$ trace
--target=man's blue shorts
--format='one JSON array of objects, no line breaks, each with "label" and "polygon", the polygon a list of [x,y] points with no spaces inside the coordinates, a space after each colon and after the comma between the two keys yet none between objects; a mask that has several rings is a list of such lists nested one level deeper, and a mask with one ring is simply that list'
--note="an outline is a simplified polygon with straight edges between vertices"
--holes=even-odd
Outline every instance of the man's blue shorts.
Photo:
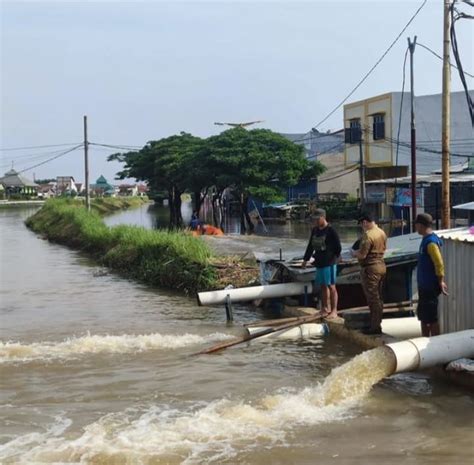
[{"label": "man's blue shorts", "polygon": [[316,269],[316,273],[315,277],[316,281],[319,285],[325,285],[327,286],[336,284],[337,265],[332,265],[330,266],[324,267]]}]

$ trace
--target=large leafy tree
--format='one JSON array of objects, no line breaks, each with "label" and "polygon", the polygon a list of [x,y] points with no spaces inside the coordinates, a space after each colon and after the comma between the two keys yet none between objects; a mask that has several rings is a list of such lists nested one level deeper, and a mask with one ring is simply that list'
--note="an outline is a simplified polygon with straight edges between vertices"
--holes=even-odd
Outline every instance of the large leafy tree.
[{"label": "large leafy tree", "polygon": [[239,197],[241,208],[241,231],[245,232],[248,227],[252,231],[253,226],[248,213],[248,201],[251,196],[266,202],[281,200],[284,196],[284,188],[297,184],[301,177],[316,176],[324,171],[324,167],[318,162],[310,162],[306,159],[303,147],[295,144],[282,136],[269,130],[259,129],[248,131],[242,128],[236,128],[225,131],[219,135],[209,138],[206,144],[208,152],[207,159],[216,170],[215,182],[220,188],[231,187]]},{"label": "large leafy tree", "polygon": [[183,132],[179,135],[175,135],[155,141],[148,142],[141,150],[124,153],[117,153],[110,156],[109,160],[117,160],[125,164],[124,169],[118,173],[118,178],[123,179],[127,177],[132,177],[140,180],[147,181],[152,190],[167,190],[170,213],[170,227],[182,227],[181,204],[181,195],[193,184],[191,163],[202,146],[203,141],[199,138]]},{"label": "large leafy tree", "polygon": [[207,139],[201,139],[190,134],[183,133],[155,141],[150,141],[139,151],[114,154],[108,158],[125,163],[124,169],[117,174],[119,178],[131,177],[146,181],[153,190],[167,190],[170,209],[170,225],[174,227],[182,226],[181,209],[181,194],[187,191],[194,193],[195,207],[198,211],[204,196],[210,193],[214,212],[214,223],[218,223],[216,212],[218,205],[222,206],[222,197],[225,189],[231,189],[239,198],[241,209],[241,231],[252,230],[253,226],[248,213],[248,201],[251,196],[267,202],[283,199],[285,187],[297,184],[300,179],[312,179],[325,170],[319,162],[309,162],[305,157],[304,148],[269,130],[259,129],[248,131],[242,128],[234,128]]}]

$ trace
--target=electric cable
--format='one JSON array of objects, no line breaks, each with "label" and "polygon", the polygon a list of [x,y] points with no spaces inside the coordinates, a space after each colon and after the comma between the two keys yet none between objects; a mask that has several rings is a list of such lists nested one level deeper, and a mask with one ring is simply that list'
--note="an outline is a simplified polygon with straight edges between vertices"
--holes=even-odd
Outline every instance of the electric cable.
[{"label": "electric cable", "polygon": [[[474,103],[470,95],[464,72],[462,63],[460,57],[455,25],[456,21],[464,18],[469,19],[473,19],[474,17],[458,11],[455,7],[455,2],[453,2],[450,7],[451,24],[450,29],[451,46],[453,53],[458,69],[458,73],[463,86],[466,97],[469,112],[471,120],[471,124],[474,129]],[[457,14],[455,17],[455,11]]]},{"label": "electric cable", "polygon": [[[417,42],[417,45],[425,49],[438,58],[442,61],[444,61],[442,56],[441,56],[427,46],[419,42]],[[464,74],[468,75],[469,77],[474,78],[474,75],[465,71],[464,70]],[[459,68],[455,65],[450,62],[450,66],[458,70]]]},{"label": "electric cable", "polygon": [[389,52],[398,41],[402,35],[409,26],[424,7],[428,0],[424,0],[401,31],[397,36],[392,42],[386,50],[376,62],[353,89],[349,93],[342,101],[338,103],[336,107],[332,110],[320,121],[312,129],[316,129],[338,110],[356,91],[365,81],[372,73],[382,61]]},{"label": "electric cable", "polygon": [[45,164],[72,152],[83,146],[82,142],[81,144],[78,145],[70,149],[41,162],[27,168],[18,171],[18,173],[22,173],[24,172]]},{"label": "electric cable", "polygon": [[27,150],[32,149],[47,148],[60,147],[76,145],[79,143],[77,142],[73,143],[54,144],[50,145],[42,145],[32,146],[20,147],[0,148],[0,151],[8,151]]}]

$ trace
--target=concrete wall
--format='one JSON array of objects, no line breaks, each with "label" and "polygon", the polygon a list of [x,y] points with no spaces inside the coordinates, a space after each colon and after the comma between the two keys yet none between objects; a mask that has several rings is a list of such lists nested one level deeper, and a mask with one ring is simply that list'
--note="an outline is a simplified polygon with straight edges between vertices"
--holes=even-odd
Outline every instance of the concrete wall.
[{"label": "concrete wall", "polygon": [[[318,177],[318,194],[331,193],[346,193],[357,198],[359,185],[359,169],[352,171],[345,164],[344,152],[340,152],[335,154],[329,154],[319,155],[316,159],[326,166],[327,170],[324,174]],[[340,175],[346,171],[351,171],[342,176]]]},{"label": "concrete wall", "polygon": [[[365,165],[369,167],[374,166],[397,165],[396,145],[401,107],[400,141],[406,144],[410,144],[410,92],[405,92],[403,96],[403,104],[401,108],[402,93],[394,92],[355,102],[344,106],[344,127],[348,128],[350,118],[361,118],[363,127],[369,129],[364,136],[363,152]],[[441,152],[441,94],[415,96],[415,121],[417,141],[417,147]],[[472,127],[464,92],[452,92],[451,97],[451,153],[456,154],[474,154],[474,131]],[[441,168],[441,155],[436,153],[428,153],[418,149],[417,154],[417,173],[422,174],[428,174]],[[371,115],[378,112],[385,113],[385,141],[373,141],[372,126],[373,121]],[[348,144],[345,151],[347,165],[359,161],[359,149],[358,144],[352,145]],[[398,165],[411,166],[410,147],[399,146],[398,153]],[[465,162],[466,158],[454,155],[451,162],[453,165]],[[474,100],[474,91],[470,91],[470,95]]]},{"label": "concrete wall", "polygon": [[[379,113],[384,114],[385,126],[385,134],[387,138],[391,138],[392,120],[392,94],[383,94],[383,95],[352,103],[344,106],[344,127],[349,128],[351,119],[359,118],[363,129],[363,148],[364,164],[368,167],[389,166],[393,165],[393,146],[391,142],[387,140],[374,140],[373,127],[373,115]],[[346,164],[358,163],[360,158],[359,147],[359,143],[355,144],[346,144],[345,148]]]}]

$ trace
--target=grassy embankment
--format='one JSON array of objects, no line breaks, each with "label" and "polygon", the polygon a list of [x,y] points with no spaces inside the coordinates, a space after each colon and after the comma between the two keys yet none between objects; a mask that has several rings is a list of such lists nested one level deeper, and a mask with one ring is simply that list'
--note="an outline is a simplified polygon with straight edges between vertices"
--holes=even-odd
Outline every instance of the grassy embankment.
[{"label": "grassy embankment", "polygon": [[92,201],[92,210],[89,214],[81,203],[69,200],[55,199],[49,201],[37,212],[26,221],[27,226],[37,233],[41,233],[50,241],[63,244],[89,253],[105,265],[128,277],[154,285],[183,291],[188,293],[218,287],[218,274],[216,269],[211,263],[212,258],[210,250],[203,241],[182,232],[174,232],[149,230],[139,227],[124,225],[109,227],[104,224],[99,213],[104,214],[118,209],[132,206],[129,202],[136,204],[137,200],[129,199],[97,199]]}]

